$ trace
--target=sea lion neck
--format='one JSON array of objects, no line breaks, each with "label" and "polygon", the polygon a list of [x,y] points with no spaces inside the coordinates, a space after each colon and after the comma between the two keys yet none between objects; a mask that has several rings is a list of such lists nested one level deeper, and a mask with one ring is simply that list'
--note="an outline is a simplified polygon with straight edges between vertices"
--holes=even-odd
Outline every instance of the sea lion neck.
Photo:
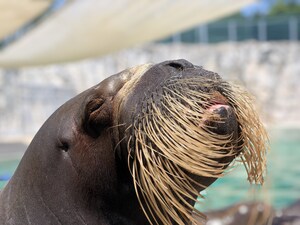
[{"label": "sea lion neck", "polygon": [[[14,175],[2,192],[0,199],[11,203],[6,206],[0,205],[0,217],[8,222],[10,218],[17,218],[20,214],[23,219],[27,219],[29,224],[47,224],[42,221],[36,222],[43,218],[51,224],[118,224],[115,220],[126,221],[119,224],[147,224],[135,195],[134,189],[128,186],[128,181],[120,178],[123,172],[117,169],[113,140],[110,125],[97,137],[91,136],[86,131],[83,124],[85,110],[83,109],[91,99],[90,96],[95,96],[98,86],[95,86],[67,102],[61,107],[45,122],[32,141],[22,159]],[[128,209],[128,203],[133,207],[131,218],[122,219]],[[36,207],[27,207],[33,205]]]}]

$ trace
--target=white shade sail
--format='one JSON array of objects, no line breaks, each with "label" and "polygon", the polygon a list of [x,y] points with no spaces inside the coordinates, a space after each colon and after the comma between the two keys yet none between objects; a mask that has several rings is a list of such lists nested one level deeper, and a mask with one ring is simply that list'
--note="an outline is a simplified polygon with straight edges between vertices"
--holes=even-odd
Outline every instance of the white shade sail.
[{"label": "white shade sail", "polygon": [[[171,34],[180,31],[234,12],[254,0],[144,0],[70,0],[61,8],[52,14],[39,25],[25,34],[14,42],[3,48],[0,52],[0,66],[5,67],[14,67],[66,62],[103,55],[123,48],[166,37]],[[0,9],[0,14],[5,10],[5,7]],[[29,2],[44,2],[25,0],[30,4]],[[0,7],[2,2],[8,0],[0,0]],[[2,28],[2,24],[0,24],[0,31]]]},{"label": "white shade sail", "polygon": [[40,14],[50,6],[51,1],[43,1],[23,0],[0,0],[0,40],[4,38],[10,34],[18,30],[22,26],[29,21],[33,19]]}]

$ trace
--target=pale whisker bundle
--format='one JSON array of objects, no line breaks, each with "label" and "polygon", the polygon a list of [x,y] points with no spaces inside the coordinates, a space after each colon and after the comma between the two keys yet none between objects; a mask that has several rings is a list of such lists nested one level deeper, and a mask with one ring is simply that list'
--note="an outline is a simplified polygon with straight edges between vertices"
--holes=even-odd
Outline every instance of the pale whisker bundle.
[{"label": "pale whisker bundle", "polygon": [[[170,80],[164,84],[159,95],[159,100],[147,99],[147,109],[142,111],[134,122],[131,137],[128,146],[132,158],[129,162],[133,177],[137,195],[141,205],[150,222],[154,224],[161,223],[167,225],[174,221],[178,224],[197,224],[196,220],[192,217],[192,213],[204,216],[195,209],[190,202],[195,202],[199,193],[199,189],[205,188],[205,184],[198,181],[195,177],[217,178],[222,176],[232,160],[219,160],[225,158],[234,158],[239,157],[244,164],[248,174],[248,181],[262,184],[265,167],[265,153],[267,136],[253,108],[251,99],[247,93],[238,87],[219,80],[208,80],[200,77]],[[214,131],[214,127],[207,123],[208,120],[217,123],[224,123],[217,114],[207,113],[207,109],[218,102],[220,98],[233,108],[239,125],[239,133],[237,138],[232,134],[219,134]]]}]

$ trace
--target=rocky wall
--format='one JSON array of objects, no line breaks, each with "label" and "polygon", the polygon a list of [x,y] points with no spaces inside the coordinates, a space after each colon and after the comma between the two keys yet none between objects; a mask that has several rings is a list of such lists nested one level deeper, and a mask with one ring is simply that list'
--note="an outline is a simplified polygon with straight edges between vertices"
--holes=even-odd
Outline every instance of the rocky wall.
[{"label": "rocky wall", "polygon": [[134,65],[151,62],[156,63],[164,60],[184,58],[195,64],[202,65],[207,69],[217,72],[228,80],[242,84],[255,96],[258,108],[264,120],[268,126],[292,127],[300,127],[300,86],[300,42],[244,42],[242,43],[225,43],[213,45],[151,44],[124,50],[101,58],[61,65],[55,65],[31,68],[11,69],[0,69],[0,141],[23,137],[31,138],[46,119],[63,103],[82,91],[98,83],[106,77]]}]

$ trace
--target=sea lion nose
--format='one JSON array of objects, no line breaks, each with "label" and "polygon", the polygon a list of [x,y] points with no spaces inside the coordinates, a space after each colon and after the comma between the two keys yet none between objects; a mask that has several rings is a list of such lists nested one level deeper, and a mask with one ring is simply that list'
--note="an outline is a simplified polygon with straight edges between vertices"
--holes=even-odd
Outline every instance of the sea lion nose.
[{"label": "sea lion nose", "polygon": [[232,113],[232,110],[230,106],[222,105],[218,105],[213,111],[213,113],[218,114],[221,118],[225,118],[228,117],[229,113]]},{"label": "sea lion nose", "polygon": [[218,104],[210,106],[207,110],[208,115],[204,123],[208,125],[208,126],[211,131],[217,134],[224,135],[229,135],[234,134],[232,135],[236,136],[238,132],[238,124],[237,119],[235,115],[234,110],[231,106],[227,105],[219,104]]}]

